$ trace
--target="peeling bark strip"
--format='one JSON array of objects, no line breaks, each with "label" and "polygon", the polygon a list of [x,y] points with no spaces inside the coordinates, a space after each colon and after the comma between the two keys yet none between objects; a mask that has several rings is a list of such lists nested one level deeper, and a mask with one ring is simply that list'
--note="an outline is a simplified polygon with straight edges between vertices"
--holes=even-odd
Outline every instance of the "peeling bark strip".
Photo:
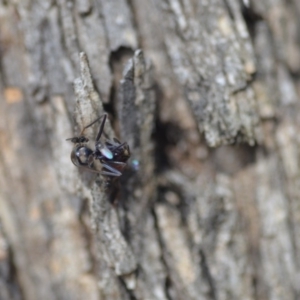
[{"label": "peeling bark strip", "polygon": [[[136,270],[136,262],[133,254],[129,246],[125,240],[120,230],[119,222],[114,208],[111,203],[108,192],[106,192],[105,183],[105,178],[101,178],[102,176],[98,175],[99,177],[92,189],[92,193],[93,201],[91,205],[91,210],[92,222],[95,233],[100,249],[104,247],[108,259],[107,264],[115,269],[116,275],[120,276],[129,274]],[[103,107],[98,94],[94,88],[86,55],[82,52],[80,55],[81,77],[75,80],[74,85],[76,96],[76,103],[75,116],[81,128],[85,127],[96,119],[104,113]],[[104,127],[106,134],[109,127],[108,135],[111,140],[114,134],[110,125]],[[130,281],[126,281],[127,287],[131,289],[136,285]],[[109,120],[106,121],[109,125]],[[94,134],[97,132],[94,129]]]}]

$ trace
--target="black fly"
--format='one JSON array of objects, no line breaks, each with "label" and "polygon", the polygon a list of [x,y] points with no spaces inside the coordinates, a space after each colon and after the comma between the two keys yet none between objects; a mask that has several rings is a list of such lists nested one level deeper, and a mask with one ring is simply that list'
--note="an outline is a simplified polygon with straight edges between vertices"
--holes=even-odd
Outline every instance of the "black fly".
[{"label": "black fly", "polygon": [[[130,150],[128,145],[126,142],[122,143],[117,139],[113,137],[113,140],[107,140],[104,142],[100,140],[104,130],[104,127],[107,116],[107,113],[98,118],[90,124],[83,128],[79,136],[74,137],[66,139],[74,143],[74,147],[71,153],[71,160],[75,166],[83,168],[93,172],[108,176],[111,180],[111,177],[117,177],[121,176],[123,171],[130,156]],[[99,131],[96,137],[95,144],[95,150],[90,149],[87,144],[89,140],[84,134],[85,130],[100,120],[102,117],[103,119],[100,125]],[[100,162],[102,166],[102,170],[96,170],[95,165],[96,159]]]}]

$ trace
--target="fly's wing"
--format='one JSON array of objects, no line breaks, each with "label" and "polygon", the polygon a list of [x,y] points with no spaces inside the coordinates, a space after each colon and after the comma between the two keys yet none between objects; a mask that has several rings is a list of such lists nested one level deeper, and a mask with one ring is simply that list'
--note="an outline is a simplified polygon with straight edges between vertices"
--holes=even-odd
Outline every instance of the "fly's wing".
[{"label": "fly's wing", "polygon": [[102,155],[108,159],[113,159],[113,154],[107,147],[103,147],[100,151]]}]

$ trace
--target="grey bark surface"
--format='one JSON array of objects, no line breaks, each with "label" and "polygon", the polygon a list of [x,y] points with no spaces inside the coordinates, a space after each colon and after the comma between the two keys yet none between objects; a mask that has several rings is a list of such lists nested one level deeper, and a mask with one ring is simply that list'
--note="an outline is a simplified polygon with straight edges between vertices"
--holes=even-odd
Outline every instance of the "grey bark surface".
[{"label": "grey bark surface", "polygon": [[[300,165],[299,161],[300,65],[300,2],[296,0],[252,0],[248,1],[228,0],[199,1],[193,0],[114,1],[96,0],[22,0],[0,1],[0,300],[93,299],[97,300],[138,299],[180,300],[193,299],[231,300],[300,299]],[[106,111],[109,115],[104,134],[110,139],[116,137],[130,146],[131,157],[122,176],[108,189],[105,177],[76,168],[69,159],[73,144],[64,140],[77,134]],[[88,127],[85,133],[93,142],[99,125]]]}]

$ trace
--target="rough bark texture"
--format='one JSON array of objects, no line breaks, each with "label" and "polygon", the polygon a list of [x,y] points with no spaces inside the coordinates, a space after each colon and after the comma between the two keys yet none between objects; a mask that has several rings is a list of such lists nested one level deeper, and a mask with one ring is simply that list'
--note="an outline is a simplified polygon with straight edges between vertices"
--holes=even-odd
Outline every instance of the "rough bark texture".
[{"label": "rough bark texture", "polygon": [[[297,129],[300,125],[299,79],[300,69],[300,2],[296,0],[211,0],[68,0],[0,0],[0,246],[0,300],[131,299],[210,299],[214,300],[253,299],[300,299],[300,139]],[[105,186],[105,177],[77,169],[70,161],[71,143],[65,141],[105,112],[110,114],[105,129],[106,136],[128,142],[132,155],[124,174],[109,191]],[[92,126],[86,130],[88,137],[94,139],[98,127]]]}]

